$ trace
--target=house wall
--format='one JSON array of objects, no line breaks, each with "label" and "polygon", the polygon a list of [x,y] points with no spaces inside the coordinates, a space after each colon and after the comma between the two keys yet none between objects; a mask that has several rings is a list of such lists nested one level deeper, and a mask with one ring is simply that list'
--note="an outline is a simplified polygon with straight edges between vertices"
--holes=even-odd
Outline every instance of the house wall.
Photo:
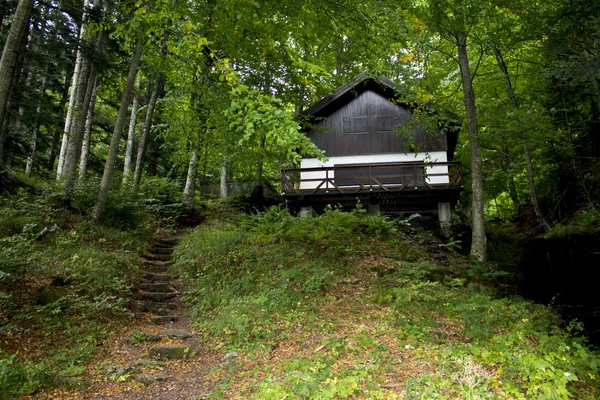
[{"label": "house wall", "polygon": [[310,131],[306,134],[320,149],[324,149],[328,157],[393,154],[421,152],[435,152],[447,150],[447,141],[446,136],[440,132],[428,133],[423,129],[415,126],[411,127],[411,135],[415,139],[409,141],[400,136],[395,132],[401,124],[412,121],[412,115],[406,107],[389,102],[386,97],[372,90],[367,90],[357,97],[334,112],[325,119],[319,122],[316,129]]},{"label": "house wall", "polygon": [[[301,169],[309,168],[330,167],[343,165],[362,164],[395,163],[402,162],[417,162],[422,161],[443,163],[447,161],[447,153],[444,151],[433,151],[435,152],[410,153],[412,154],[400,153],[394,153],[367,155],[328,157],[330,158],[325,162],[312,158],[306,158],[301,161]],[[301,172],[301,179],[319,179],[319,181],[301,182],[300,189],[313,189],[317,187],[322,179],[326,178],[325,170],[315,172]],[[426,174],[448,173],[448,166],[438,166],[436,167],[426,167]],[[441,183],[449,183],[448,176],[435,176],[427,178],[427,182],[432,184]]]}]

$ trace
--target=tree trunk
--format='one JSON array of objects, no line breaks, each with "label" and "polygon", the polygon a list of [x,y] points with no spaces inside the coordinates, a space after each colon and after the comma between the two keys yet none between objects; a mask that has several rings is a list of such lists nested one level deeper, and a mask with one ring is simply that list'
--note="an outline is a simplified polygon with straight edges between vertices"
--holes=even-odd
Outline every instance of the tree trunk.
[{"label": "tree trunk", "polygon": [[87,173],[87,169],[92,128],[94,111],[97,98],[97,88],[98,90],[97,81],[97,75],[94,80],[93,85],[92,97],[90,103],[87,114],[84,131],[83,141],[81,149],[81,153],[79,169],[79,174],[78,181],[82,183],[85,179]]},{"label": "tree trunk", "polygon": [[[79,89],[80,75],[84,58],[83,52],[80,45],[76,53],[76,60],[72,79],[70,99],[65,118],[65,122],[61,146],[57,168],[57,179],[61,179],[63,176],[63,172],[68,150],[68,143],[74,116],[73,113],[76,103]],[[80,31],[78,39],[81,44],[85,34],[85,12],[87,7],[89,7],[89,0],[85,0],[83,6],[82,22],[80,27]]]},{"label": "tree trunk", "polygon": [[264,197],[264,159],[266,143],[266,138],[264,133],[261,133],[259,139],[259,149],[257,171],[257,183],[254,189],[254,193],[261,199],[265,198]]},{"label": "tree trunk", "polygon": [[91,67],[89,60],[84,60],[80,73],[78,87],[78,93],[76,103],[73,109],[73,119],[67,145],[67,150],[64,158],[61,178],[62,178],[63,193],[66,199],[70,198],[75,185],[77,168],[78,163],[80,159],[83,137],[89,104],[93,90],[92,84]]},{"label": "tree trunk", "polygon": [[196,184],[198,171],[198,144],[197,142],[193,144],[194,148],[189,164],[186,182],[183,194],[183,203],[187,209],[192,209],[194,205],[195,191]]},{"label": "tree trunk", "polygon": [[[52,141],[48,163],[47,168],[51,171],[55,169],[55,162],[60,150],[61,138],[61,134],[63,131],[64,125],[59,122],[56,126],[54,136]],[[71,80],[71,74],[72,72],[69,68],[66,72],[63,87],[61,93],[60,104],[65,104],[69,95],[69,83]],[[63,116],[65,112],[61,107],[59,110],[58,120],[61,121]]]},{"label": "tree trunk", "polygon": [[[29,19],[33,8],[34,0],[19,0],[19,1],[4,47],[0,63],[0,126],[3,126],[6,119],[8,101],[17,75],[15,70],[17,67],[19,57],[23,49],[22,42],[26,39],[25,35],[27,31],[29,23]],[[0,159],[3,158],[5,138],[0,138]]]},{"label": "tree trunk", "polygon": [[36,117],[32,131],[30,150],[30,154],[27,158],[25,172],[26,176],[31,176],[36,157],[37,149],[37,139],[41,122],[41,106],[45,96],[47,78],[43,76],[42,81],[41,93],[36,106]]},{"label": "tree trunk", "polygon": [[124,184],[128,182],[131,171],[132,157],[134,144],[136,123],[137,119],[137,115],[139,107],[139,96],[137,92],[139,89],[140,84],[138,75],[138,79],[136,81],[136,92],[134,95],[130,119],[126,148],[124,161],[123,180]]},{"label": "tree trunk", "polygon": [[220,183],[220,197],[223,198],[227,198],[228,196],[227,175],[227,166],[225,162],[222,162],[221,166]]},{"label": "tree trunk", "polygon": [[461,32],[455,35],[458,49],[458,55],[464,99],[464,103],[466,110],[471,161],[472,177],[472,244],[470,253],[471,257],[482,262],[487,262],[483,190],[483,186],[482,165],[480,143],[478,131],[477,115],[475,98],[467,51],[467,37],[465,33]]},{"label": "tree trunk", "polygon": [[[45,71],[41,79],[41,83],[40,96],[37,101],[35,115],[30,142],[30,152],[27,158],[26,163],[25,172],[26,176],[31,176],[36,156],[37,146],[37,142],[41,121],[41,110],[42,102],[45,98],[46,85],[47,81],[46,77],[47,71]],[[40,47],[40,43],[42,43],[45,37],[46,25],[48,17],[45,13],[48,10],[42,7],[41,12],[42,17],[37,34],[32,38],[30,43],[32,51],[37,51]]]},{"label": "tree trunk", "polygon": [[[84,57],[83,60],[77,92],[77,97],[73,111],[73,120],[71,127],[67,153],[63,167],[64,189],[64,194],[67,199],[71,198],[71,193],[74,187],[77,176],[77,166],[82,154],[82,145],[90,107],[95,91],[98,72],[98,65],[92,62],[90,57]],[[103,49],[105,31],[100,31],[96,42],[95,49],[96,53],[101,53]],[[97,5],[100,6],[100,1]]]},{"label": "tree trunk", "polygon": [[[545,231],[549,231],[551,228],[542,213],[538,203],[530,152],[525,138],[521,137],[526,163],[526,168],[528,181],[530,192],[530,199],[536,215],[540,223]],[[508,70],[508,68],[503,58],[502,54],[496,45],[493,42],[491,46],[498,65],[505,78],[508,93],[513,109],[518,110],[519,106],[512,84]]]},{"label": "tree trunk", "polygon": [[125,88],[122,97],[108,153],[97,201],[92,214],[93,217],[96,221],[102,215],[108,197],[118,151],[123,129],[126,122],[128,108],[131,100],[135,82],[141,59],[142,51],[142,40],[138,39],[130,67]]},{"label": "tree trunk", "polygon": [[[511,174],[507,179],[508,191],[509,195],[516,211],[518,212],[520,204],[520,201],[514,178]],[[502,155],[504,160],[504,167],[506,171],[510,171],[511,167],[511,161],[506,143],[502,151]]]},{"label": "tree trunk", "polygon": [[139,139],[134,176],[134,182],[132,192],[133,194],[137,193],[141,179],[143,168],[145,148],[151,131],[153,114],[158,99],[162,92],[164,84],[164,79],[158,76],[154,90],[150,98],[145,119]]}]

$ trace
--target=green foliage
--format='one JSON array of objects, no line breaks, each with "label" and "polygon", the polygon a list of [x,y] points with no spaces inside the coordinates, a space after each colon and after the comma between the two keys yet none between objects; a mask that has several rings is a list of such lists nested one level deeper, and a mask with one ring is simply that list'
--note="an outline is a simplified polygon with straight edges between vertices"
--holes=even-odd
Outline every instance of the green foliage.
[{"label": "green foliage", "polygon": [[219,224],[198,229],[184,239],[176,250],[177,260],[176,266],[185,276],[196,278],[196,288],[190,295],[196,315],[211,315],[197,323],[207,333],[220,336],[232,343],[249,343],[272,336],[280,318],[287,319],[298,313],[306,313],[305,299],[323,295],[327,288],[347,273],[347,259],[361,252],[361,245],[348,240],[357,236],[390,237],[395,231],[395,224],[380,217],[369,217],[337,211],[329,211],[315,219],[299,219],[291,216],[284,210],[274,207],[263,213],[243,217],[224,226]]},{"label": "green foliage", "polygon": [[581,234],[593,234],[600,231],[600,212],[593,210],[581,210],[575,214],[571,221],[569,221],[562,223],[558,223],[549,231],[542,235],[547,238],[565,237],[565,236]]},{"label": "green foliage", "polygon": [[[580,340],[556,326],[556,317],[549,308],[520,299],[498,298],[490,282],[498,282],[498,273],[484,264],[472,264],[436,244],[428,247],[430,236],[388,220],[332,210],[312,219],[295,218],[279,208],[271,208],[265,212],[214,223],[197,229],[182,241],[176,250],[176,267],[186,276],[196,281],[186,298],[194,307],[196,324],[208,342],[218,349],[225,348],[244,352],[252,359],[268,358],[279,344],[292,347],[296,353],[287,352],[274,363],[259,363],[249,371],[237,371],[234,364],[230,365],[230,380],[244,378],[254,383],[239,392],[253,398],[402,398],[386,378],[407,369],[411,371],[402,388],[405,398],[458,398],[477,399],[510,398],[518,399],[583,398],[594,391],[600,357]],[[229,381],[223,378],[212,394],[227,393]],[[443,266],[432,260],[432,254],[442,251],[447,261]]]},{"label": "green foliage", "polygon": [[[125,308],[125,299],[131,290],[129,279],[136,274],[139,254],[145,247],[156,225],[117,228],[106,225],[93,224],[75,212],[70,212],[61,205],[61,199],[48,184],[39,189],[39,194],[18,193],[5,197],[0,207],[0,226],[5,227],[0,238],[0,338],[10,348],[20,348],[16,338],[29,337],[36,345],[36,354],[3,352],[0,356],[0,397],[7,398],[34,393],[44,387],[81,384],[78,377],[84,372],[83,366],[95,353],[101,340],[105,339],[111,330],[131,317],[131,313]],[[48,304],[37,304],[41,292],[48,288],[61,293]],[[77,205],[84,204],[86,194],[82,191],[75,196]],[[151,216],[144,216],[144,222]]]},{"label": "green foliage", "polygon": [[0,398],[5,399],[16,398],[14,397],[32,394],[42,386],[48,385],[52,382],[53,378],[44,363],[36,364],[29,362],[24,362],[18,359],[16,354],[7,357],[4,353],[0,352]]}]

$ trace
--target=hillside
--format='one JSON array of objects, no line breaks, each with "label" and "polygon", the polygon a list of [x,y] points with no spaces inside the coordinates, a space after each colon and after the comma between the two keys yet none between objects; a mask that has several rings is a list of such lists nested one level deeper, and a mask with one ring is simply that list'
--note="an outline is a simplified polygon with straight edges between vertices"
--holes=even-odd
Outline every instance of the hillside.
[{"label": "hillside", "polygon": [[[206,223],[180,236],[173,255],[175,262],[169,273],[179,277],[184,303],[178,310],[183,320],[169,325],[188,329],[193,336],[185,340],[161,338],[159,344],[173,346],[183,342],[188,349],[182,360],[160,362],[145,368],[145,373],[163,376],[166,380],[145,385],[132,378],[132,372],[111,376],[106,367],[140,355],[155,344],[131,333],[145,329],[157,332],[164,328],[149,323],[150,315],[135,309],[133,318],[97,320],[105,333],[100,341],[87,334],[96,349],[77,359],[62,353],[27,353],[26,339],[2,355],[1,381],[5,391],[18,365],[22,369],[23,382],[29,380],[34,366],[54,364],[54,377],[31,389],[31,398],[91,399],[208,398],[298,399],[303,398],[457,399],[504,398],[527,399],[595,398],[598,394],[597,379],[598,354],[588,349],[583,339],[575,338],[577,324],[564,324],[549,308],[516,298],[498,298],[491,282],[500,275],[492,267],[473,264],[453,250],[457,243],[443,244],[427,231],[382,218],[332,211],[314,219],[297,219],[276,208],[249,217],[219,208],[208,210]],[[101,275],[108,264],[95,264],[96,274]],[[46,326],[46,335],[64,328]],[[81,322],[94,317],[86,314]]]}]

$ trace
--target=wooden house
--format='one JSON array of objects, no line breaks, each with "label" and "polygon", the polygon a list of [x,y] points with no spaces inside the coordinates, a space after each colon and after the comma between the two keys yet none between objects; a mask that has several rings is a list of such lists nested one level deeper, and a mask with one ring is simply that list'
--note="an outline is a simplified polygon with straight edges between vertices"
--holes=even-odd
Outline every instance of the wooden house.
[{"label": "wooden house", "polygon": [[[395,82],[385,78],[373,78],[364,73],[339,88],[303,112],[312,122],[312,128],[305,133],[319,148],[325,151],[326,161],[308,157],[303,158],[299,168],[282,171],[282,190],[287,206],[298,210],[304,206],[319,210],[327,205],[351,208],[360,202],[374,212],[395,213],[418,212],[425,216],[439,214],[442,221],[456,203],[463,186],[460,163],[452,162],[458,135],[458,127],[447,124],[451,128],[427,131],[412,121],[411,105],[399,102]],[[403,134],[398,133],[404,123]]]}]

